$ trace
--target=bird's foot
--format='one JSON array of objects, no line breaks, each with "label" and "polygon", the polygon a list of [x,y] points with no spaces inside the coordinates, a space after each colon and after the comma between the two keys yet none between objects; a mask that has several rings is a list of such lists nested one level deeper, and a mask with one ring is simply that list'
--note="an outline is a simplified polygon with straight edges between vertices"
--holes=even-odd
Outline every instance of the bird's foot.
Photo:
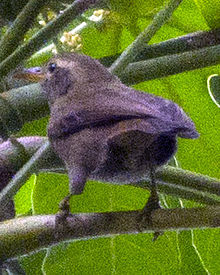
[{"label": "bird's foot", "polygon": [[61,233],[68,227],[67,218],[71,214],[70,211],[70,206],[69,202],[72,195],[70,194],[67,196],[60,202],[59,207],[59,211],[56,215],[55,220],[55,233],[57,239]]},{"label": "bird's foot", "polygon": [[[161,209],[160,203],[159,202],[159,198],[157,193],[156,190],[152,190],[151,194],[147,202],[140,215],[140,221],[139,219],[140,224],[147,224],[151,226],[153,226],[152,215],[155,210],[160,209]],[[152,240],[155,241],[159,236],[163,234],[163,232],[157,231],[155,231],[154,234],[154,236]],[[142,229],[141,231],[143,231]]]}]

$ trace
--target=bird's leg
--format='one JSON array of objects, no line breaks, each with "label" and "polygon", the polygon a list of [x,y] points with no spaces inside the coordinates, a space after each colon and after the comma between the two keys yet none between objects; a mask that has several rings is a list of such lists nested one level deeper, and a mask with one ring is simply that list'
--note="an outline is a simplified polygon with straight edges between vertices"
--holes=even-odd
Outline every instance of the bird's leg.
[{"label": "bird's leg", "polygon": [[55,227],[58,234],[64,230],[65,229],[66,230],[68,226],[67,220],[68,216],[72,215],[70,211],[70,199],[73,195],[77,195],[82,193],[86,182],[86,173],[81,169],[76,169],[74,166],[74,169],[70,169],[68,170],[69,180],[69,187],[70,193],[60,202],[59,207],[59,211],[56,215],[55,223]]},{"label": "bird's leg", "polygon": [[155,176],[155,169],[152,165],[150,168],[150,172],[151,188],[150,187],[151,191],[150,196],[143,210],[146,213],[144,214],[148,214],[149,212],[149,216],[151,216],[151,212],[162,207],[160,207],[158,192],[157,194],[157,186]]},{"label": "bird's leg", "polygon": [[[159,201],[159,197],[157,192],[157,188],[155,176],[155,168],[152,166],[150,166],[150,171],[151,187],[151,191],[150,196],[143,210],[142,211],[141,218],[141,222],[144,223],[148,223],[148,224],[152,225],[152,214],[156,209],[160,209],[161,207]],[[163,233],[159,231],[155,231],[154,234],[153,241],[154,241]]]},{"label": "bird's leg", "polygon": [[67,221],[67,217],[71,215],[70,210],[70,199],[72,195],[73,194],[68,194],[59,204],[59,211],[56,215],[55,220],[55,237],[58,238],[59,238],[60,234],[66,229],[67,229],[68,225]]},{"label": "bird's leg", "polygon": [[70,213],[70,199],[72,195],[73,194],[70,194],[66,196],[59,204],[59,211],[58,215],[63,219],[65,220],[68,216]]}]

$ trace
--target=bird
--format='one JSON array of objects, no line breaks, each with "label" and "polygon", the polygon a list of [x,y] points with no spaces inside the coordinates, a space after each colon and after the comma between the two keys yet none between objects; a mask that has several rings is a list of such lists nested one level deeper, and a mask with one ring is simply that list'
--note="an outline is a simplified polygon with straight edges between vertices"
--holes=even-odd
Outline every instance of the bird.
[{"label": "bird", "polygon": [[25,78],[40,80],[43,91],[46,95],[50,110],[50,117],[48,127],[48,137],[54,150],[64,162],[68,172],[69,182],[69,195],[61,202],[60,207],[66,214],[69,210],[69,200],[72,195],[78,195],[82,193],[88,179],[98,180],[103,182],[122,183],[140,182],[148,176],[151,180],[151,195],[144,209],[155,209],[160,207],[155,178],[155,171],[168,162],[177,150],[177,137],[192,139],[198,138],[199,135],[192,120],[187,115],[182,108],[172,101],[141,91],[136,90],[123,84],[118,77],[112,74],[97,60],[85,55],[77,53],[64,53],[54,57],[45,65],[41,68],[31,68],[24,71]]}]

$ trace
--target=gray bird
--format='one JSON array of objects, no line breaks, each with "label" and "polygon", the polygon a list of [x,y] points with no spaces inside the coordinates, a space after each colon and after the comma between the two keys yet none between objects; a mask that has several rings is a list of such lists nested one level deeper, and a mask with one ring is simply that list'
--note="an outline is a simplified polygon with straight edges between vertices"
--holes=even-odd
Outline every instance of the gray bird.
[{"label": "gray bird", "polygon": [[[92,179],[116,183],[122,183],[137,182],[150,176],[152,181],[151,194],[154,202],[154,207],[159,207],[154,176],[154,171],[159,167],[167,163],[177,150],[177,136],[192,139],[197,138],[198,134],[192,121],[177,104],[169,100],[129,88],[97,61],[87,56],[74,53],[66,53],[51,59],[48,64],[41,69],[30,69],[26,72],[26,76],[36,77],[42,80],[43,91],[46,93],[50,109],[50,119],[48,127],[48,136],[54,150],[66,164],[69,178],[69,195],[82,194],[87,179]],[[70,195],[64,200],[64,206],[68,202]]]}]

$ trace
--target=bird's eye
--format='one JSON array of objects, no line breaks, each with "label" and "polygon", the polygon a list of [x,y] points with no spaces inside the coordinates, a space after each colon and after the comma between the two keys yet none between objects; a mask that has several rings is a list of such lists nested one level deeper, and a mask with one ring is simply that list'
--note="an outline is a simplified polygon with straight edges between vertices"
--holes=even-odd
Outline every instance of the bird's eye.
[{"label": "bird's eye", "polygon": [[57,66],[57,64],[55,63],[51,63],[48,65],[48,69],[50,73],[53,73]]}]

